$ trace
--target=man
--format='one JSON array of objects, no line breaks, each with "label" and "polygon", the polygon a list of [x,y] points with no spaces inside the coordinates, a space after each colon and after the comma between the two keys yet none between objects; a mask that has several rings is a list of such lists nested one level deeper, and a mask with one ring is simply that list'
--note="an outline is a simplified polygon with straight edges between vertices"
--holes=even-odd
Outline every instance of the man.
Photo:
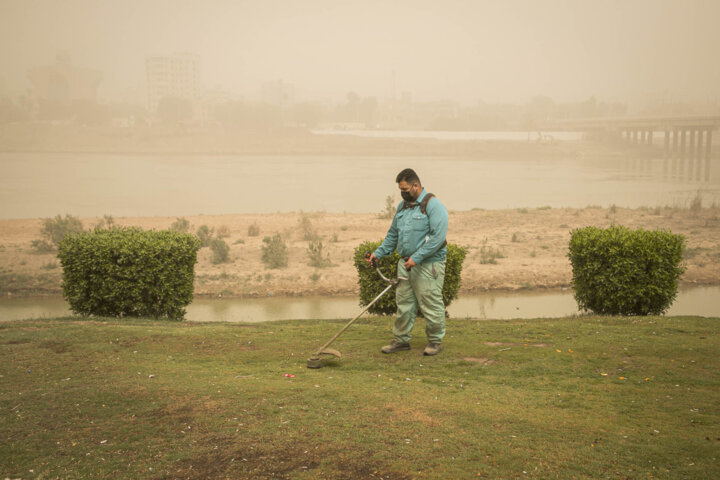
[{"label": "man", "polygon": [[442,296],[446,259],[446,237],[448,225],[448,213],[444,205],[436,198],[425,191],[417,174],[411,169],[405,169],[398,174],[396,179],[403,201],[398,207],[392,223],[382,244],[368,259],[369,262],[393,253],[396,249],[402,258],[397,267],[399,277],[406,277],[409,281],[401,281],[398,285],[396,291],[397,314],[393,329],[394,337],[389,345],[382,347],[381,352],[388,354],[410,349],[411,334],[419,307],[426,321],[426,332],[428,343],[423,355],[436,355],[441,351],[442,341],[445,334],[445,309]]}]

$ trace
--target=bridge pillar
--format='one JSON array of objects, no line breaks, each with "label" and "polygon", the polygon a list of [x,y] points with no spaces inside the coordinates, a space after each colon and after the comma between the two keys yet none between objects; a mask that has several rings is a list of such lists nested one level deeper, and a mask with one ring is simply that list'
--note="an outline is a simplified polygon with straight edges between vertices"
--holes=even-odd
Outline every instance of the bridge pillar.
[{"label": "bridge pillar", "polygon": [[697,129],[693,129],[689,131],[689,152],[690,156],[694,156],[696,149],[697,133]]},{"label": "bridge pillar", "polygon": [[706,150],[705,154],[707,159],[709,160],[711,156],[712,138],[712,136],[713,130],[709,128],[709,129],[706,130]]},{"label": "bridge pillar", "polygon": [[672,137],[671,142],[671,176],[675,177],[676,173],[677,167],[678,139],[678,131],[675,127],[671,132]]},{"label": "bridge pillar", "polygon": [[710,166],[711,158],[712,136],[713,131],[711,127],[706,130],[706,138],[705,161],[705,181],[710,181]]},{"label": "bridge pillar", "polygon": [[678,176],[682,179],[685,175],[685,165],[687,146],[687,130],[683,128],[681,131],[680,141],[679,162],[679,169]]}]

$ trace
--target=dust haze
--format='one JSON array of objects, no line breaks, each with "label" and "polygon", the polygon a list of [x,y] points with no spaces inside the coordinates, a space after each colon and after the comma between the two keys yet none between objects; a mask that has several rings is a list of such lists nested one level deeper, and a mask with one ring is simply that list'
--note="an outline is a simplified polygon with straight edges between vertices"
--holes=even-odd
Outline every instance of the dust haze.
[{"label": "dust haze", "polygon": [[[698,190],[711,202],[720,197],[716,146],[720,122],[719,1],[621,0],[401,1],[83,0],[0,0],[0,218],[50,217],[56,214],[142,216],[303,211],[366,212],[382,208],[387,195],[397,196],[394,174],[413,165],[436,193],[455,209],[603,205],[611,201],[630,207],[683,202]],[[705,117],[699,124],[622,126],[618,118]],[[611,128],[596,119],[615,119]],[[434,160],[447,159],[442,170]],[[591,125],[576,122],[596,118]]]},{"label": "dust haze", "polygon": [[449,100],[464,105],[486,103],[524,103],[537,96],[547,96],[558,102],[581,101],[593,96],[602,101],[627,103],[639,109],[653,102],[717,102],[720,97],[720,63],[718,59],[720,3],[711,0],[577,1],[391,1],[338,2],[329,0],[289,1],[193,1],[1,0],[0,5],[0,59],[3,95],[20,95],[28,90],[27,70],[55,62],[58,51],[67,52],[75,65],[102,71],[98,100],[105,102],[146,102],[146,57],[190,51],[201,58],[203,88],[224,88],[232,98],[261,99],[263,83],[281,80],[293,86],[297,100],[342,101],[348,92],[380,99],[408,93],[417,101]]}]

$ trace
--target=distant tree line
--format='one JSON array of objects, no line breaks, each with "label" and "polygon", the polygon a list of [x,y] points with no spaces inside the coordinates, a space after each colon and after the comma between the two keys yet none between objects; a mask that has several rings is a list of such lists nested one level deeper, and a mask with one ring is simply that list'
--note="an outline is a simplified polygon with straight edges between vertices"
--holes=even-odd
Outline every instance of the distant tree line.
[{"label": "distant tree line", "polygon": [[[323,124],[333,124],[347,128],[398,128],[460,131],[465,130],[532,130],[549,121],[579,118],[622,116],[628,114],[627,104],[598,101],[594,96],[579,102],[558,103],[548,97],[538,96],[523,104],[508,104],[480,102],[471,106],[460,106],[451,101],[413,102],[406,95],[401,99],[382,99],[349,91],[342,102],[333,105],[316,101],[303,101],[282,106],[269,103],[243,100],[231,100],[204,106],[202,116],[191,100],[175,97],[168,97],[161,99],[155,112],[149,112],[142,106],[128,103],[100,104],[90,101],[79,101],[64,103],[33,99],[26,95],[15,98],[0,95],[0,123],[37,121],[44,122],[62,122],[90,126],[107,126],[113,124],[113,119],[134,118],[133,126],[151,123],[163,125],[176,125],[188,123],[201,123],[207,126],[217,125],[249,130],[282,127],[314,128]],[[702,113],[690,104],[658,103],[632,114],[657,114]]]}]

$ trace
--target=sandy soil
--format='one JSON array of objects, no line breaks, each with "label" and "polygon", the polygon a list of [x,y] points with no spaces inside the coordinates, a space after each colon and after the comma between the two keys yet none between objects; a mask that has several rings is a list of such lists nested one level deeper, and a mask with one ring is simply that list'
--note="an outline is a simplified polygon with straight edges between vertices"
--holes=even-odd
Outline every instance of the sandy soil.
[{"label": "sandy soil", "polygon": [[[528,209],[451,212],[448,242],[468,246],[469,252],[463,269],[462,292],[566,287],[570,285],[572,271],[566,254],[571,229],[592,225],[604,227],[614,223],[634,228],[663,229],[686,235],[686,270],[682,280],[683,285],[703,285],[720,284],[720,208],[707,208],[697,211],[676,208],[612,209],[590,207],[582,209]],[[216,265],[211,262],[212,253],[207,247],[200,250],[196,270],[196,296],[253,296],[353,295],[357,292],[357,274],[352,263],[353,249],[365,240],[382,240],[390,222],[377,214],[279,213],[268,215],[234,215],[185,217],[191,222],[193,232],[203,224],[216,230],[226,227],[230,235],[225,239],[230,247],[230,262]],[[42,220],[0,220],[0,295],[60,294],[61,270],[54,254],[38,254],[33,252],[30,241],[40,238]],[[262,237],[279,232],[285,236],[289,252],[289,266],[282,269],[267,269],[261,261]],[[308,217],[313,229],[320,236],[334,266],[318,269],[308,266],[307,241],[303,240],[302,217]],[[177,218],[115,218],[117,224],[152,229],[167,229]],[[248,236],[248,226],[256,223],[261,230],[259,236]],[[500,252],[495,263],[486,263],[489,252]],[[86,228],[94,226],[100,219],[81,219]]]}]

